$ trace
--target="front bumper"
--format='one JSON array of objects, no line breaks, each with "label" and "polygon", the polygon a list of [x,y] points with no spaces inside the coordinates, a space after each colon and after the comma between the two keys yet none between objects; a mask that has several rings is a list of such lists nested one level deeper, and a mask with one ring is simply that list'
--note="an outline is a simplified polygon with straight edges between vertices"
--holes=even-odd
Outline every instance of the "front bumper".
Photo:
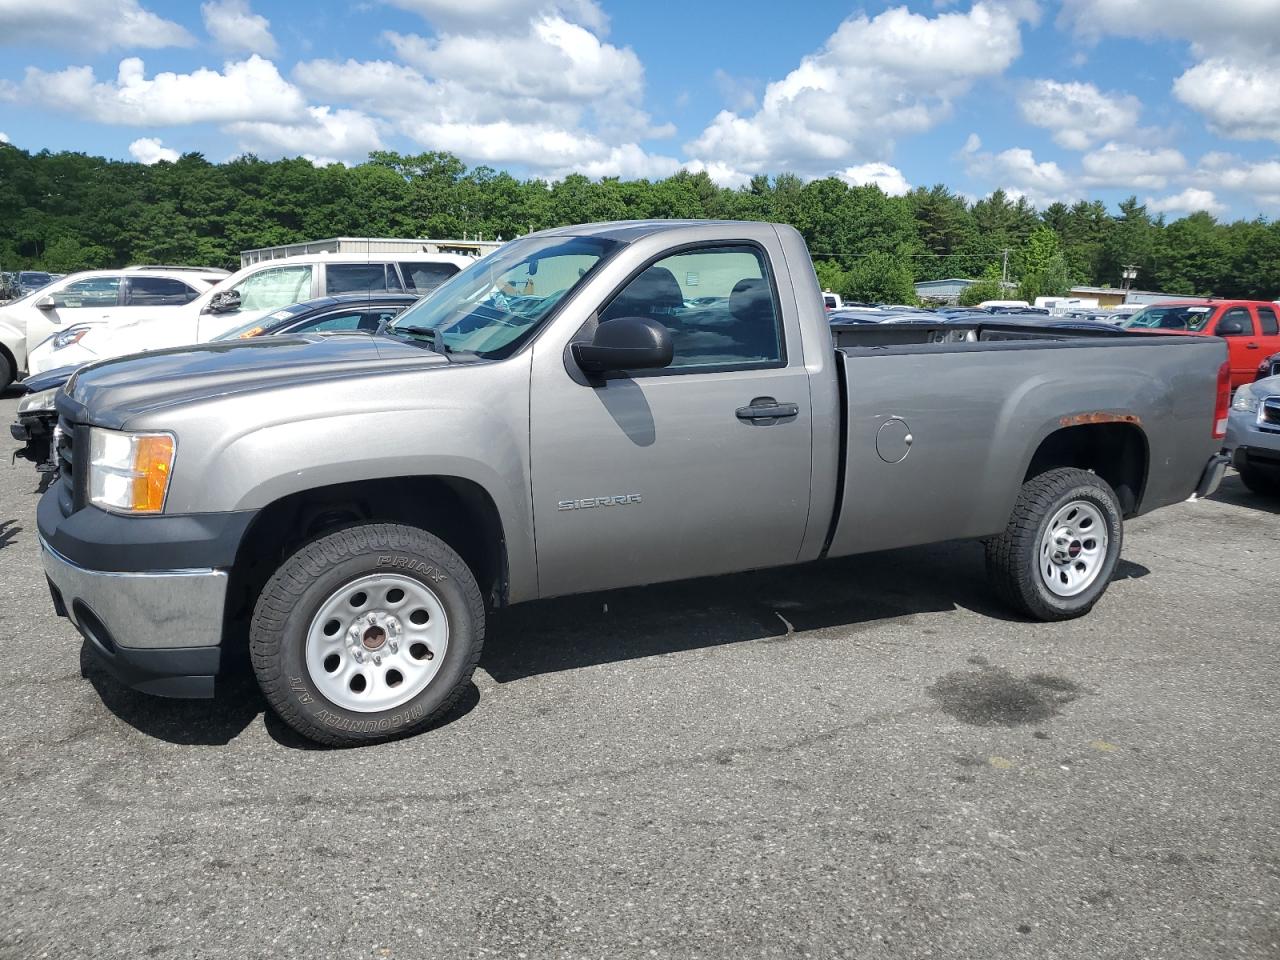
[{"label": "front bumper", "polygon": [[1234,410],[1229,414],[1227,434],[1225,441],[1226,451],[1232,455],[1236,466],[1254,463],[1261,466],[1280,468],[1280,432],[1270,423],[1265,425],[1260,422],[1258,413]]},{"label": "front bumper", "polygon": [[80,567],[54,550],[41,535],[42,559],[57,614],[68,617],[108,672],[127,685],[142,692],[168,697],[211,697],[220,663],[220,648],[228,575],[224,570],[207,569],[124,572],[90,570]]},{"label": "front bumper", "polygon": [[1218,490],[1227,468],[1232,460],[1227,454],[1219,453],[1211,457],[1203,472],[1195,493],[1195,498],[1202,498],[1209,497]]}]

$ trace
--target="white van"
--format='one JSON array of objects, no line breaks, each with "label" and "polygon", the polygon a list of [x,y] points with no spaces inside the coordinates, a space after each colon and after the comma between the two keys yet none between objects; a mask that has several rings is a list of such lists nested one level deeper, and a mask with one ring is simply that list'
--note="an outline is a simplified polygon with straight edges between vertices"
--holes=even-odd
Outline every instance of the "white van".
[{"label": "white van", "polygon": [[66,366],[77,366],[103,359],[210,340],[228,331],[290,304],[336,293],[400,291],[424,295],[473,262],[473,258],[462,255],[389,253],[361,255],[318,252],[255,263],[236,272],[179,310],[83,323],[64,329],[31,351],[27,368],[31,375]]},{"label": "white van", "polygon": [[169,315],[192,303],[229,275],[227,271],[212,268],[136,266],[123,269],[83,271],[56,280],[30,293],[0,306],[0,390],[7,388],[28,365],[29,353],[53,334],[82,324],[124,321],[141,317]]}]

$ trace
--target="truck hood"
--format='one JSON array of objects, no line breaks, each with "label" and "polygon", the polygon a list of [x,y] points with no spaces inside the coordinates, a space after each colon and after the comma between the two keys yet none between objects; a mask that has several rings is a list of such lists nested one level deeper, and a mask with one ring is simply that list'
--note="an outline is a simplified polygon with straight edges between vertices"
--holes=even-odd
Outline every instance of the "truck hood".
[{"label": "truck hood", "polygon": [[117,358],[84,366],[74,375],[58,400],[58,411],[74,421],[119,428],[132,416],[182,403],[324,379],[339,379],[410,367],[425,368],[447,363],[445,358],[420,345],[366,333],[288,335],[200,344]]}]

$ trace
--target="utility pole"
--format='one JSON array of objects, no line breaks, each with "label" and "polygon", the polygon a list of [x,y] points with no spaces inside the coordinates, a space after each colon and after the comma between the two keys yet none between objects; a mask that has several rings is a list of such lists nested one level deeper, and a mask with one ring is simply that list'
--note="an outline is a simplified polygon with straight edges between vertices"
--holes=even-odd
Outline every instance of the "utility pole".
[{"label": "utility pole", "polygon": [[1005,248],[1002,252],[1002,278],[1001,276],[1002,288],[1008,281],[1008,259],[1010,251],[1010,248]]}]

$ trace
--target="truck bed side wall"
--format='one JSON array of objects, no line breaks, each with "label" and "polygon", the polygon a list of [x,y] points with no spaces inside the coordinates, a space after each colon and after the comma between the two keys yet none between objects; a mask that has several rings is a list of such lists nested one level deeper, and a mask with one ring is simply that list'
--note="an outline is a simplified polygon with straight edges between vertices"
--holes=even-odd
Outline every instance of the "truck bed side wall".
[{"label": "truck bed side wall", "polygon": [[[1110,418],[1141,428],[1149,451],[1147,479],[1140,494],[1139,513],[1187,498],[1194,490],[1207,459],[1219,444],[1211,438],[1217,369],[1226,352],[1221,342],[1195,338],[1171,338],[1157,342],[1087,341],[995,342],[841,350],[848,390],[847,463],[841,515],[827,555],[836,556],[952,539],[990,536],[1003,530],[1037,447],[1055,431]],[[877,451],[877,433],[891,417],[903,420],[913,439],[906,458],[890,464]],[[893,457],[891,424],[881,446]]]}]

